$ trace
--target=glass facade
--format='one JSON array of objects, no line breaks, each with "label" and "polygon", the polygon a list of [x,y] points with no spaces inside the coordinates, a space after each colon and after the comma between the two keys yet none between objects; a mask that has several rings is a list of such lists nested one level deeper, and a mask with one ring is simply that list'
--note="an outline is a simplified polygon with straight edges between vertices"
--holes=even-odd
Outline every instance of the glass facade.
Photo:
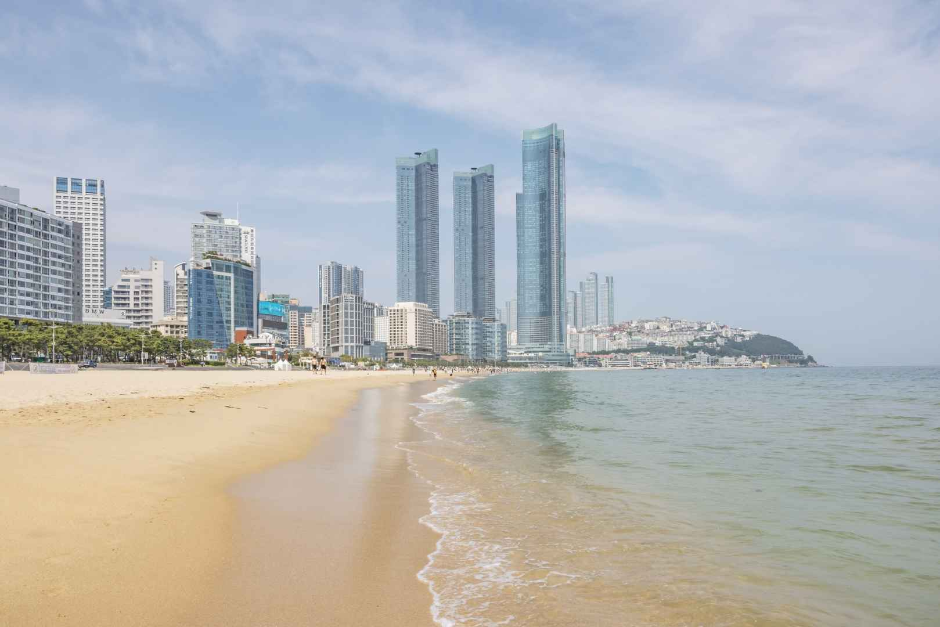
[{"label": "glass facade", "polygon": [[214,348],[225,349],[234,339],[236,329],[247,329],[251,335],[256,335],[255,272],[253,268],[234,261],[212,259],[193,266],[189,271],[189,339],[206,339],[212,342]]},{"label": "glass facade", "polygon": [[428,305],[435,317],[440,317],[439,274],[439,210],[438,155],[436,148],[414,156],[396,159],[396,237],[397,301],[402,302],[420,302]]},{"label": "glass facade", "polygon": [[564,353],[566,336],[565,223],[565,150],[564,133],[555,123],[546,127],[524,131],[522,145],[523,169],[523,191],[516,195],[517,263],[517,308],[518,342],[523,350],[540,353]]},{"label": "glass facade", "polygon": [[80,194],[83,192],[82,179],[78,178],[71,178],[71,193],[75,193]]},{"label": "glass facade", "polygon": [[494,169],[491,164],[466,172],[454,172],[454,238],[455,312],[465,312],[481,318],[496,318],[495,293],[495,202]]},{"label": "glass facade", "polygon": [[98,184],[97,180],[93,179],[85,179],[85,193],[90,194],[98,194]]},{"label": "glass facade", "polygon": [[68,177],[56,177],[56,193],[68,193]]},{"label": "glass facade", "polygon": [[493,320],[485,320],[465,314],[456,314],[447,318],[447,353],[453,355],[461,355],[472,361],[501,362],[506,361],[507,357],[506,338],[506,325],[501,322]]}]

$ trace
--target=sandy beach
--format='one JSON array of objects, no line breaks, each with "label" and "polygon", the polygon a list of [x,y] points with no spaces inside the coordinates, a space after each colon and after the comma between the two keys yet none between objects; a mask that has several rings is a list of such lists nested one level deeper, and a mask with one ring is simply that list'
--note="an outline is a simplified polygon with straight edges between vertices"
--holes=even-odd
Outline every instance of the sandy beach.
[{"label": "sandy beach", "polygon": [[411,625],[430,624],[430,592],[414,577],[434,547],[435,536],[416,521],[427,508],[427,490],[409,471],[396,442],[413,436],[408,403],[434,383],[407,373],[331,373],[326,378],[309,373],[100,371],[66,375],[7,373],[0,378],[0,472],[4,478],[0,506],[0,624],[31,625],[221,625],[292,624],[298,620],[328,624],[360,624]]}]

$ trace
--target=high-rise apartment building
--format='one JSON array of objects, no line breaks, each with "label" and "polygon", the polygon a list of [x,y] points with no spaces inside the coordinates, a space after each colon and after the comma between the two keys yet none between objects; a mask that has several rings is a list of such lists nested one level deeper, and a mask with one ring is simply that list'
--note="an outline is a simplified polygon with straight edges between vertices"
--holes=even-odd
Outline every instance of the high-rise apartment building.
[{"label": "high-rise apartment building", "polygon": [[364,296],[364,272],[357,266],[343,265],[333,260],[319,265],[318,273],[319,305],[328,304],[333,297],[345,293],[352,294],[362,297]]},{"label": "high-rise apartment building", "polygon": [[583,319],[581,322],[581,327],[591,327],[599,324],[598,309],[598,276],[596,272],[591,272],[582,283],[582,291],[581,298],[583,302]]},{"label": "high-rise apartment building", "polygon": [[598,304],[597,308],[598,314],[597,324],[600,326],[611,326],[616,322],[614,308],[614,286],[613,277],[609,276],[605,276],[603,281],[598,284],[598,296],[597,300]]},{"label": "high-rise apartment building", "polygon": [[83,260],[82,224],[78,222],[52,216],[42,211],[11,201],[0,199],[0,317],[22,318],[69,323],[80,323],[83,316],[82,280]]},{"label": "high-rise apartment building", "polygon": [[253,266],[257,264],[256,237],[254,227],[243,226],[238,219],[224,218],[222,212],[212,211],[203,211],[203,222],[191,224],[191,261],[200,261],[209,253],[228,259],[238,259]]},{"label": "high-rise apartment building", "polygon": [[82,224],[82,247],[83,269],[82,274],[84,307],[90,309],[103,309],[103,293],[106,283],[106,201],[104,180],[63,177],[54,177],[54,211],[56,216]]},{"label": "high-rise apartment building", "polygon": [[518,347],[510,355],[510,361],[522,362],[571,363],[566,350],[566,278],[565,148],[564,131],[552,124],[542,128],[524,131],[522,140],[523,188],[516,196]]},{"label": "high-rise apartment building", "polygon": [[164,315],[167,316],[175,314],[175,278],[174,281],[164,280],[163,284],[164,296]]},{"label": "high-rise apartment building", "polygon": [[330,354],[335,357],[346,355],[356,358],[363,357],[364,352],[363,321],[363,300],[361,296],[349,293],[342,293],[332,298],[329,302],[329,327],[330,339],[329,346]]},{"label": "high-rise apartment building", "polygon": [[434,316],[440,317],[439,264],[439,209],[438,150],[432,149],[422,153],[415,153],[414,157],[396,158],[396,230],[397,300],[401,302],[419,302],[427,304]]},{"label": "high-rise apartment building", "polygon": [[507,326],[507,332],[515,332],[517,329],[517,299],[506,300],[506,305],[504,311],[505,321],[504,321]]},{"label": "high-rise apartment building", "polygon": [[120,279],[112,287],[112,309],[124,312],[123,317],[135,327],[148,329],[164,317],[164,262],[151,258],[147,269],[126,268],[121,271]]},{"label": "high-rise apartment building", "polygon": [[580,307],[579,303],[580,297],[578,292],[569,290],[567,294],[566,311],[566,322],[568,327],[580,328],[579,313]]},{"label": "high-rise apartment building", "polygon": [[189,269],[189,279],[188,338],[193,339],[207,339],[213,342],[213,348],[224,349],[235,340],[236,330],[243,330],[252,336],[257,335],[258,306],[255,268],[245,263],[229,259],[208,258],[193,263]]},{"label": "high-rise apartment building", "polygon": [[478,318],[496,319],[495,274],[495,200],[494,169],[492,165],[486,165],[467,172],[455,172],[453,178],[454,200],[454,268],[455,312],[469,313]]}]

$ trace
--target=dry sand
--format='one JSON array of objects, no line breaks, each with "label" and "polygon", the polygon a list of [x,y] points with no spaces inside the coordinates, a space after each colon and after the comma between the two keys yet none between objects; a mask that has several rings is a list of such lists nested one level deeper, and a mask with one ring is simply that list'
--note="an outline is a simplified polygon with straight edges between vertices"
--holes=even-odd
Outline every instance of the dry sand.
[{"label": "dry sand", "polygon": [[[331,373],[328,378],[307,373],[241,372],[128,372],[100,371],[69,375],[6,373],[0,379],[0,625],[96,625],[285,624],[276,617],[333,615],[334,621],[315,624],[357,624],[356,615],[370,609],[390,618],[381,625],[415,625],[429,620],[430,596],[414,576],[435,541],[416,521],[427,495],[403,469],[395,452],[378,453],[405,429],[401,403],[384,405],[367,420],[360,414],[351,428],[370,429],[376,434],[359,452],[358,479],[335,469],[350,441],[347,428],[334,431],[341,444],[324,447],[321,469],[298,472],[285,484],[263,472],[260,493],[235,480],[286,461],[301,459],[356,403],[361,390],[413,382],[410,373]],[[292,496],[304,496],[303,482],[315,481],[316,508],[306,504],[306,522],[321,525],[316,534],[304,536],[296,518],[281,516],[291,499],[280,498],[280,510],[258,505],[258,495],[282,485],[298,490]],[[344,585],[319,588],[332,594],[328,604],[318,604],[319,592],[294,585],[313,578],[297,570],[310,569],[301,548],[329,561],[316,563],[316,573],[341,574]],[[264,603],[267,593],[281,588],[281,603]],[[377,590],[369,608],[361,606],[364,591]],[[386,540],[401,535],[404,540],[396,550],[388,550]],[[316,521],[316,511],[335,511],[337,517]],[[383,491],[397,494],[398,499],[380,498]],[[399,593],[389,595],[390,580]],[[260,561],[258,555],[280,557]],[[316,460],[318,445],[309,459]]]}]

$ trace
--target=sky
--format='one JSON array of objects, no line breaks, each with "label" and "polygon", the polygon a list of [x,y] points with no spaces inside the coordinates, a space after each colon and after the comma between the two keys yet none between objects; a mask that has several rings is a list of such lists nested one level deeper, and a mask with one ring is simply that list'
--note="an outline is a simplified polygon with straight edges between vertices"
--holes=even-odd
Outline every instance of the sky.
[{"label": "sky", "polygon": [[565,131],[567,156],[567,282],[570,290],[590,271],[615,277],[617,319],[664,316],[721,322],[784,337],[828,365],[915,365],[940,363],[940,1],[896,1],[581,0],[450,4],[417,0],[384,3],[90,0],[65,3],[6,0],[0,42],[0,183],[20,188],[22,202],[51,212],[54,176],[103,178],[108,192],[108,282],[115,282],[122,267],[143,267],[153,255],[171,266],[188,258],[190,225],[205,210],[217,210],[257,228],[263,291],[288,292],[314,304],[317,264],[330,259],[364,268],[367,299],[389,304],[395,300],[395,158],[434,147],[440,150],[441,313],[453,310],[452,171],[493,163],[497,193],[497,305],[515,296],[515,193],[521,190],[521,131],[555,122]]}]

